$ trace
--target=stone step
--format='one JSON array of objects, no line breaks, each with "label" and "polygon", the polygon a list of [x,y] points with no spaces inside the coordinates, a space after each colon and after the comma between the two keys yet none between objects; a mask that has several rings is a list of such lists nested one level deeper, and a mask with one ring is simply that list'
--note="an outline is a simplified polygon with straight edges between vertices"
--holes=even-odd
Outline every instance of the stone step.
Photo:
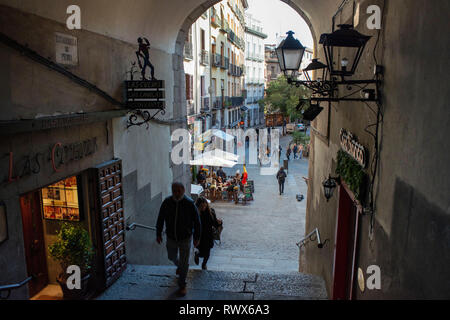
[{"label": "stone step", "polygon": [[[307,300],[328,299],[324,281],[320,277],[294,272],[275,273],[271,272],[231,271],[190,270],[187,279],[188,294],[182,299],[189,300]],[[177,278],[175,274],[176,268],[172,266],[156,266],[128,265],[127,269],[117,281],[96,299],[103,300],[159,300],[176,299],[175,293],[177,289]]]}]

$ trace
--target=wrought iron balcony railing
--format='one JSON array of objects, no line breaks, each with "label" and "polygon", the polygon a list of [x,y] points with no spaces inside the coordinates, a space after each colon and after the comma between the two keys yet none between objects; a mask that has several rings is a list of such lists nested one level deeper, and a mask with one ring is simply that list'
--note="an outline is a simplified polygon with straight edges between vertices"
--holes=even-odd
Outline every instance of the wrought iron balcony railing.
[{"label": "wrought iron balcony railing", "polygon": [[200,62],[201,64],[206,66],[209,65],[209,52],[206,50],[202,50],[200,56]]},{"label": "wrought iron balcony railing", "polygon": [[221,68],[227,70],[225,69],[229,69],[229,58],[222,56],[222,61]]},{"label": "wrought iron balcony railing", "polygon": [[188,60],[192,60],[193,58],[193,46],[192,42],[185,42],[184,51],[184,58]]},{"label": "wrought iron balcony railing", "polygon": [[210,103],[209,105],[210,101],[209,102],[210,98],[205,96],[201,98],[201,112],[209,112],[210,110]]},{"label": "wrought iron balcony railing", "polygon": [[213,97],[211,98],[212,108],[218,110],[223,108],[224,97]]},{"label": "wrought iron balcony railing", "polygon": [[218,68],[222,66],[222,62],[223,58],[220,54],[213,53],[212,55],[211,53],[211,57],[212,65],[213,67],[217,67]]}]

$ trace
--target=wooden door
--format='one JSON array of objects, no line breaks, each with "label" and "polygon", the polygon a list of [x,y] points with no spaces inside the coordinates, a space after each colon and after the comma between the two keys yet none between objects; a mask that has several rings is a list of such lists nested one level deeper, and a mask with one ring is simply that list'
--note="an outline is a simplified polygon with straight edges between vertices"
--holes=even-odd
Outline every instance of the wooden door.
[{"label": "wooden door", "polygon": [[29,282],[29,290],[30,298],[45,288],[48,283],[48,274],[44,236],[41,209],[40,191],[35,191],[20,197],[20,201],[22,216],[24,243],[28,276],[34,276],[33,280]]},{"label": "wooden door", "polygon": [[94,176],[96,177],[97,189],[96,203],[97,210],[96,214],[98,218],[96,225],[99,234],[100,258],[103,265],[104,287],[110,286],[114,281],[118,279],[126,267],[127,262],[125,252],[125,226],[123,204],[122,171],[122,167],[121,160],[113,160],[95,168]]},{"label": "wooden door", "polygon": [[356,243],[356,233],[358,222],[358,212],[353,200],[344,187],[341,185],[339,193],[339,205],[336,226],[336,236],[334,258],[333,283],[333,300],[348,300],[352,299],[352,290],[354,271],[354,267]]}]

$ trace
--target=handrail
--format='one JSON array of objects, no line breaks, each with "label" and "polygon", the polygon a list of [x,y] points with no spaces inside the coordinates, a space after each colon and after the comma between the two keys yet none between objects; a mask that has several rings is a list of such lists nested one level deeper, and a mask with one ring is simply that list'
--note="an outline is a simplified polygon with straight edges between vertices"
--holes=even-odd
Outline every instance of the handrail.
[{"label": "handrail", "polygon": [[137,227],[145,229],[153,230],[155,231],[157,230],[156,227],[153,227],[140,224],[136,223],[133,223],[129,225],[127,223],[126,230],[128,231],[132,231],[136,229]]},{"label": "handrail", "polygon": [[9,298],[11,293],[11,290],[19,288],[23,286],[33,279],[33,276],[30,276],[21,282],[15,284],[7,285],[0,286],[0,293],[3,291],[7,291],[7,293],[6,297],[2,297],[0,294],[0,300],[5,300]]},{"label": "handrail", "polygon": [[[321,242],[320,233],[318,228],[315,229],[301,240],[299,240],[301,241],[295,244],[300,248],[303,246],[305,246],[307,241],[313,241],[317,240],[318,244],[318,248],[321,249],[325,246],[324,245],[328,240],[327,241],[326,239],[324,243]],[[313,237],[315,234],[316,238],[314,240]]]}]

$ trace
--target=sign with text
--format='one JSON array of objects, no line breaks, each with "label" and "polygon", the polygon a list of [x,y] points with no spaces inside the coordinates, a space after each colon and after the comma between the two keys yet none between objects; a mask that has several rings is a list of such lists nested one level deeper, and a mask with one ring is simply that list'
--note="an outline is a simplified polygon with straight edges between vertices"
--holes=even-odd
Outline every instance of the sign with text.
[{"label": "sign with text", "polygon": [[143,80],[141,81],[125,81],[125,96],[126,104],[128,108],[139,109],[165,109],[165,84],[164,80]]},{"label": "sign with text", "polygon": [[342,149],[346,152],[352,157],[364,168],[366,168],[367,162],[367,152],[365,147],[359,144],[357,140],[352,133],[348,132],[344,129],[341,129],[340,136],[340,142]]},{"label": "sign with text", "polygon": [[55,33],[55,43],[56,61],[58,64],[72,66],[78,66],[78,55],[77,38],[72,36],[60,33]]}]

